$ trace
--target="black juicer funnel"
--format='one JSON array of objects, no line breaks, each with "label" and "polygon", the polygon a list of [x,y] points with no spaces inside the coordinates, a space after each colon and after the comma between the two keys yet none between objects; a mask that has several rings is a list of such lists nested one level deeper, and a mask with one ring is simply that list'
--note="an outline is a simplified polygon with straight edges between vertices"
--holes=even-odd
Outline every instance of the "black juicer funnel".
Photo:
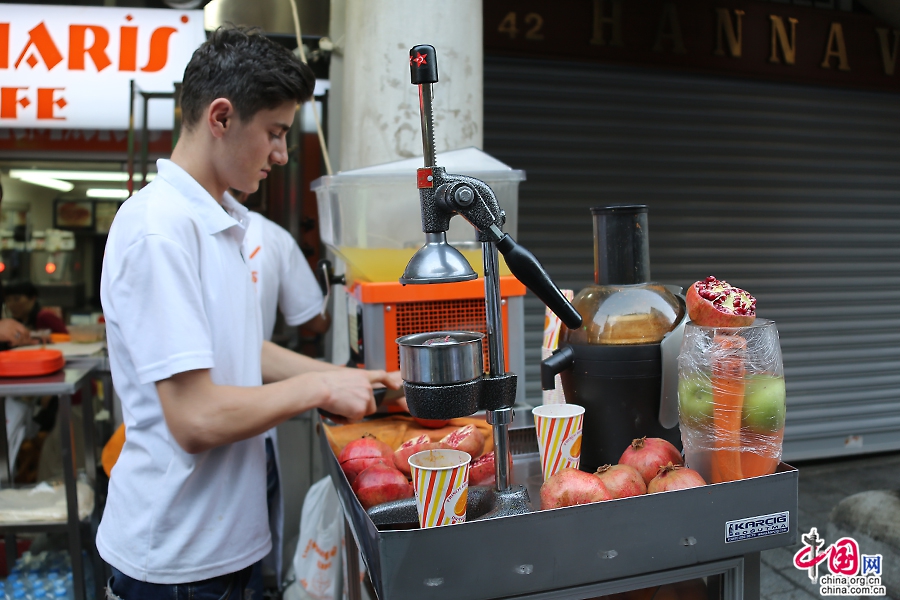
[{"label": "black juicer funnel", "polygon": [[590,210],[593,216],[595,269],[594,280],[597,285],[625,285],[646,283],[650,281],[650,273],[647,205],[623,205],[617,206],[594,207]]}]

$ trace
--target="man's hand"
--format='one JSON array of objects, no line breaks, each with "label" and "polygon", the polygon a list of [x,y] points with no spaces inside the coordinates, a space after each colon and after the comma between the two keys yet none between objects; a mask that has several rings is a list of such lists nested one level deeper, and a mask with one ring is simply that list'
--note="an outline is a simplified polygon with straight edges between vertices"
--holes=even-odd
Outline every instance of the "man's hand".
[{"label": "man's hand", "polygon": [[376,407],[373,392],[373,385],[381,384],[392,389],[396,389],[400,382],[398,377],[381,370],[342,369],[333,371],[323,371],[315,374],[326,390],[325,399],[319,407],[330,413],[344,417],[350,420],[358,420],[369,414],[375,412]]},{"label": "man's hand", "polygon": [[403,381],[399,371],[395,371],[391,372],[385,372],[384,379],[384,385],[390,389],[395,390],[402,389]]},{"label": "man's hand", "polygon": [[13,347],[29,343],[31,343],[29,331],[27,328],[16,320],[7,318],[8,319],[0,319],[0,341],[4,341],[9,343]]}]

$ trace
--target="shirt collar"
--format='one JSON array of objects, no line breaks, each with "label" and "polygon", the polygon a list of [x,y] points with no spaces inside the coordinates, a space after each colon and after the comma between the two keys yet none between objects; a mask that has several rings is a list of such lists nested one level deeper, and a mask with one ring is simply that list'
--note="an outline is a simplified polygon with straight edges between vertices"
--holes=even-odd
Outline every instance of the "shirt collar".
[{"label": "shirt collar", "polygon": [[248,210],[226,192],[221,204],[214,199],[194,178],[178,165],[168,159],[158,159],[157,164],[158,176],[166,181],[178,190],[188,201],[192,209],[200,219],[208,234],[215,234],[235,226],[245,231],[249,223]]}]

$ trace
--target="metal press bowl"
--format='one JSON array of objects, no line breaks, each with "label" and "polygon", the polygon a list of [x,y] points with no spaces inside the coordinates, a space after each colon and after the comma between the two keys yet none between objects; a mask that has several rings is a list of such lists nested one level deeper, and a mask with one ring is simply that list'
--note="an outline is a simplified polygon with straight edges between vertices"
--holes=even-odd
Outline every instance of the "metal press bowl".
[{"label": "metal press bowl", "polygon": [[483,334],[475,332],[444,331],[413,334],[400,337],[396,341],[399,346],[400,370],[402,379],[407,382],[429,385],[441,385],[467,382],[479,378],[484,374],[482,346]]}]

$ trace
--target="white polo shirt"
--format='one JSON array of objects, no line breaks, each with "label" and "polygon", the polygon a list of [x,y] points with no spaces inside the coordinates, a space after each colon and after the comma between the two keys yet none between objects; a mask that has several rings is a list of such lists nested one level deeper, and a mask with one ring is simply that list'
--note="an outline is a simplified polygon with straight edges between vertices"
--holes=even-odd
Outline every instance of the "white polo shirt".
[{"label": "white polo shirt", "polygon": [[[247,261],[256,290],[262,314],[264,340],[271,340],[275,325],[277,308],[281,310],[287,324],[293,326],[305,323],[320,313],[323,302],[323,295],[308,263],[302,255],[297,243],[288,231],[259,213],[248,212],[249,223],[242,244],[242,252]],[[273,554],[268,557],[279,581],[281,580],[282,560],[282,543],[284,523],[284,484],[278,487],[279,496],[273,511],[269,514],[270,531],[273,542]],[[272,439],[276,466],[280,481],[281,474],[276,427],[264,434]]]},{"label": "white polo shirt", "polygon": [[267,523],[265,449],[262,435],[193,455],[181,449],[166,425],[155,383],[187,370],[210,369],[213,382],[220,385],[261,386],[262,329],[258,303],[249,271],[240,252],[248,211],[228,197],[221,206],[190,175],[169,160],[159,160],[158,178],[123,204],[110,230],[103,263],[101,293],[113,383],[122,403],[127,439],[111,476],[108,499],[97,535],[97,548],[105,561],[134,579],[165,584],[198,581],[237,571],[263,558],[272,547]]},{"label": "white polo shirt", "polygon": [[288,326],[301,325],[321,313],[323,295],[312,271],[294,239],[288,231],[259,213],[252,212],[248,215],[250,220],[243,243],[243,251],[258,291],[262,314],[264,339],[271,340],[276,320],[276,306],[282,313]]}]

